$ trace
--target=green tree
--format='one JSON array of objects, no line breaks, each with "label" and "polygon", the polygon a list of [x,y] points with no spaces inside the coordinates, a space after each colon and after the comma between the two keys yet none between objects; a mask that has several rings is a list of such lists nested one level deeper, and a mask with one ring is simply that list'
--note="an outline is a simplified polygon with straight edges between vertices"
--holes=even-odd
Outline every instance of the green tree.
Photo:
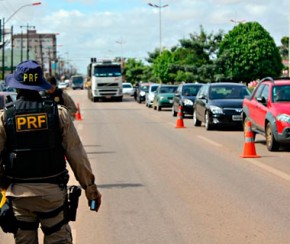
[{"label": "green tree", "polygon": [[290,37],[286,36],[281,39],[281,44],[283,45],[279,46],[279,48],[280,54],[283,60],[288,60],[289,58],[289,38]]},{"label": "green tree", "polygon": [[152,52],[147,52],[148,56],[148,58],[146,58],[146,61],[149,63],[153,64],[155,60],[160,54],[160,50],[161,49],[157,48]]},{"label": "green tree", "polygon": [[248,22],[246,23],[241,23],[233,28],[224,38],[220,44],[217,63],[218,67],[218,71],[217,76],[223,79],[238,82],[240,81],[247,82],[267,76],[271,76],[275,77],[280,75],[283,67],[281,57],[278,49],[273,39],[267,31],[257,22]]},{"label": "green tree", "polygon": [[168,50],[164,50],[154,61],[152,68],[153,73],[154,75],[160,83],[165,83],[174,82],[170,73],[170,68],[174,60],[173,58],[173,54]]},{"label": "green tree", "polygon": [[189,39],[183,39],[179,40],[179,45],[171,49],[174,53],[174,64],[171,71],[176,73],[176,80],[181,81],[181,79],[187,79],[182,81],[191,82],[210,82],[214,81],[215,73],[215,63],[217,51],[220,43],[223,37],[223,31],[219,30],[216,34],[212,33],[209,34],[205,32],[202,26],[200,28],[200,33],[189,34]]},{"label": "green tree", "polygon": [[133,84],[137,83],[142,80],[144,74],[145,66],[142,61],[138,60],[137,60],[134,58],[130,58],[126,60],[124,71],[123,71],[126,81],[131,83]]}]

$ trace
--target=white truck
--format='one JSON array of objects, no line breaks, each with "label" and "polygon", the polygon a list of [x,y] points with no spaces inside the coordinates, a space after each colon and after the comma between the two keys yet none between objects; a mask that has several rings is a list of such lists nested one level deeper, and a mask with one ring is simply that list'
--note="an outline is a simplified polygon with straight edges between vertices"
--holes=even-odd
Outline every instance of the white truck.
[{"label": "white truck", "polygon": [[91,58],[91,62],[88,66],[88,71],[87,75],[89,80],[90,85],[87,87],[88,91],[88,97],[91,101],[95,102],[100,101],[107,99],[119,101],[123,101],[122,82],[122,70],[121,63],[108,60],[98,60],[95,58]]}]

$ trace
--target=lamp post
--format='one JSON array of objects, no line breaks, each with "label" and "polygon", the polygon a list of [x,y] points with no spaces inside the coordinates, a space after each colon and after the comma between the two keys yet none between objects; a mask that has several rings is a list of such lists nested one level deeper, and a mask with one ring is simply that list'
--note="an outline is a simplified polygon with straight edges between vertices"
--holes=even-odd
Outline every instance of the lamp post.
[{"label": "lamp post", "polygon": [[123,49],[123,45],[125,42],[121,39],[120,41],[116,41],[116,43],[120,45],[121,49],[121,58],[120,56],[121,61],[121,65],[122,69],[124,68],[124,64]]},{"label": "lamp post", "polygon": [[6,23],[18,12],[23,8],[30,6],[34,6],[39,5],[42,3],[40,2],[33,2],[35,3],[27,4],[23,5],[16,10],[12,15],[8,17],[5,23]]},{"label": "lamp post", "polygon": [[230,19],[230,21],[236,24],[244,23],[247,21],[245,20],[238,20]]},{"label": "lamp post", "polygon": [[161,54],[162,50],[162,29],[161,16],[162,8],[168,7],[170,5],[166,4],[162,5],[161,0],[159,0],[159,5],[150,3],[147,4],[151,7],[158,8],[159,12],[159,43],[160,47],[159,54]]},{"label": "lamp post", "polygon": [[[22,9],[26,7],[39,5],[42,3],[40,2],[33,2],[35,3],[26,4],[19,7],[13,14],[9,16],[6,20],[3,17],[3,21],[2,26],[0,24],[0,29],[2,28],[3,36],[2,40],[3,44],[2,48],[2,79],[4,79],[5,73],[5,49],[5,39],[4,41],[5,35],[5,24],[18,12]],[[13,65],[13,60],[11,63],[12,67]],[[13,36],[11,41],[13,42]],[[14,27],[10,28],[13,29],[13,28]],[[13,44],[14,43],[10,44],[13,45]],[[13,56],[13,53],[12,54]]]}]

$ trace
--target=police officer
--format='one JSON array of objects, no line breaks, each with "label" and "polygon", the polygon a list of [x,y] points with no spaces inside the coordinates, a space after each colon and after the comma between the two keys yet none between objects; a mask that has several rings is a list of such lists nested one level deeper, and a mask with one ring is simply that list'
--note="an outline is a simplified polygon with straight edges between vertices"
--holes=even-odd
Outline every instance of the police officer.
[{"label": "police officer", "polygon": [[69,95],[68,93],[57,87],[57,81],[55,77],[53,76],[48,76],[47,79],[47,81],[51,84],[52,88],[48,90],[44,93],[44,97],[48,99],[52,99],[54,101],[58,104],[63,105],[68,109],[72,117],[73,118],[74,118],[77,111],[77,108],[73,100]]},{"label": "police officer", "polygon": [[94,202],[96,206],[95,211],[99,209],[101,202],[101,195],[97,188],[88,158],[67,109],[54,103],[43,100],[38,91],[51,89],[51,85],[44,79],[42,70],[36,61],[28,60],[18,64],[14,73],[7,76],[6,81],[7,85],[17,89],[17,100],[0,111],[0,149],[4,166],[4,179],[6,183],[6,196],[12,200],[12,204],[18,227],[14,234],[15,243],[38,244],[37,230],[40,223],[44,236],[44,243],[72,243],[71,230],[65,215],[65,210],[67,194],[66,185],[68,178],[65,156],[81,186],[85,191],[89,203]]}]

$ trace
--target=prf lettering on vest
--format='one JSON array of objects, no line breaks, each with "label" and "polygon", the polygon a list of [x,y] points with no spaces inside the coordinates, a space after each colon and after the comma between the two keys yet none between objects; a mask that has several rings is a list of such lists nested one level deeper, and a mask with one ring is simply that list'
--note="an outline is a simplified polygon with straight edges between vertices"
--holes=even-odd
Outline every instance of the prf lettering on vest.
[{"label": "prf lettering on vest", "polygon": [[24,82],[37,82],[38,78],[38,74],[37,73],[33,74],[30,74],[24,73],[23,78]]},{"label": "prf lettering on vest", "polygon": [[16,130],[18,132],[30,131],[41,130],[47,130],[48,128],[47,114],[45,113],[39,113],[35,114],[31,114],[17,115],[15,116]]}]

